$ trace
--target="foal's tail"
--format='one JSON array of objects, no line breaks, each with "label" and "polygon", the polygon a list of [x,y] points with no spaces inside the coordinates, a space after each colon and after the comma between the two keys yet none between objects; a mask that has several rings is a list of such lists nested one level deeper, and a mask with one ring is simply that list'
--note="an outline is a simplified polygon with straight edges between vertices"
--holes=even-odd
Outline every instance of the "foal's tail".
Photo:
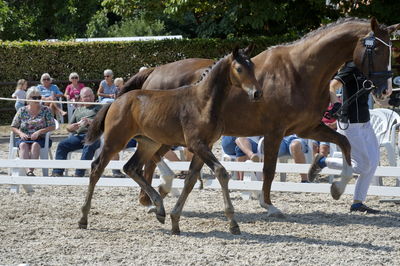
[{"label": "foal's tail", "polygon": [[119,97],[125,93],[130,91],[133,90],[137,90],[141,89],[144,83],[149,76],[154,70],[156,68],[152,67],[154,68],[150,68],[140,71],[129,79],[124,85],[121,89],[119,93],[118,92],[118,97]]},{"label": "foal's tail", "polygon": [[93,143],[100,138],[104,131],[104,121],[108,111],[111,105],[111,102],[110,104],[104,105],[99,111],[96,115],[91,124],[86,135],[85,142],[87,144],[91,144]]}]

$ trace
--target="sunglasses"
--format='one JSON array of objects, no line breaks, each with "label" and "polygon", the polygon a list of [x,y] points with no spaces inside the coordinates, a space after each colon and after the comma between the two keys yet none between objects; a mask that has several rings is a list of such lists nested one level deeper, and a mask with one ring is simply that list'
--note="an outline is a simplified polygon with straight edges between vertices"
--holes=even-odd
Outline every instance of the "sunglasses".
[{"label": "sunglasses", "polygon": [[36,100],[40,100],[41,98],[41,96],[32,96],[31,99]]},{"label": "sunglasses", "polygon": [[106,78],[111,76],[104,76]]},{"label": "sunglasses", "polygon": [[71,77],[71,79],[78,79],[78,77]]},{"label": "sunglasses", "polygon": [[43,81],[50,81],[50,78],[44,78]]}]

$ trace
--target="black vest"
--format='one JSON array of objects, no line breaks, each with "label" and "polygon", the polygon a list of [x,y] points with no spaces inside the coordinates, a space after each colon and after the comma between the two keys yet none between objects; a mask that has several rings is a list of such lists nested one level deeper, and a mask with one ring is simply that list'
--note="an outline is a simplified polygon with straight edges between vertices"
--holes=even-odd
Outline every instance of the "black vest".
[{"label": "black vest", "polygon": [[[353,95],[362,89],[365,79],[363,75],[357,68],[353,62],[348,62],[337,74],[334,78],[339,81],[343,84],[343,103]],[[353,102],[344,109],[347,114],[347,117],[340,117],[340,122],[360,123],[364,123],[370,120],[369,108],[368,103],[369,96],[369,92],[365,92],[360,94]]]}]

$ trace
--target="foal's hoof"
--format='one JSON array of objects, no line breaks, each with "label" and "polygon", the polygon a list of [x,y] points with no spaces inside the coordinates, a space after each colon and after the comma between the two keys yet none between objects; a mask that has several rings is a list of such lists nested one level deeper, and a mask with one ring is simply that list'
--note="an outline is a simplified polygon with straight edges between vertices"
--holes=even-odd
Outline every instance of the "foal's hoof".
[{"label": "foal's hoof", "polygon": [[331,186],[331,194],[333,198],[333,199],[338,200],[340,199],[342,193],[341,193],[339,188],[337,184],[339,182],[333,182]]},{"label": "foal's hoof", "polygon": [[199,189],[199,190],[203,190],[204,188],[204,183],[202,179],[200,177],[199,182],[200,182]]},{"label": "foal's hoof", "polygon": [[180,235],[181,233],[179,229],[172,229],[171,232],[172,235]]},{"label": "foal's hoof", "polygon": [[87,225],[89,225],[87,223],[83,223],[79,222],[78,225],[79,225],[79,229],[87,229]]},{"label": "foal's hoof", "polygon": [[241,233],[239,226],[239,225],[235,222],[231,224],[230,227],[230,233],[232,233],[234,235],[240,235]]},{"label": "foal's hoof", "polygon": [[158,221],[162,224],[166,223],[165,222],[165,215],[166,217],[165,212],[163,209],[161,210],[160,211],[156,213],[156,217]]},{"label": "foal's hoof", "polygon": [[156,206],[152,205],[145,207],[147,208],[147,212],[148,214],[152,213],[156,213],[157,209],[156,210]]}]

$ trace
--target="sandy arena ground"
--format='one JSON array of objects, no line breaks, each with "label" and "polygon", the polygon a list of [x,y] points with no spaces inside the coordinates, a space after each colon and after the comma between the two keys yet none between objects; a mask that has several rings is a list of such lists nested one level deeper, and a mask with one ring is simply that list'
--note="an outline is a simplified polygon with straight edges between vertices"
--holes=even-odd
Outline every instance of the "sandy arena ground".
[{"label": "sandy arena ground", "polygon": [[[293,193],[273,192],[272,196],[276,206],[286,214],[286,218],[269,218],[256,200],[242,201],[239,192],[232,192],[231,196],[236,213],[236,218],[243,233],[239,236],[230,235],[223,211],[222,193],[217,190],[194,190],[186,203],[180,223],[182,235],[173,237],[170,233],[171,223],[168,214],[178,198],[168,196],[164,202],[168,217],[164,225],[157,221],[154,214],[147,214],[137,201],[138,188],[113,188],[97,187],[94,196],[90,213],[88,230],[79,230],[77,224],[81,214],[79,209],[83,203],[87,187],[76,187],[34,186],[35,192],[30,194],[24,193],[10,194],[8,185],[1,185],[0,190],[1,209],[0,214],[0,265],[75,265],[79,264],[100,265],[303,265],[400,265],[400,205],[392,203],[379,203],[380,197],[368,196],[368,205],[383,211],[380,215],[370,215],[349,213],[349,205],[353,197],[346,195],[336,202],[327,194]],[[0,158],[6,158],[8,148],[7,143],[0,143]],[[289,180],[299,182],[299,176],[289,176]],[[2,175],[6,174],[5,169],[0,169]]]}]

